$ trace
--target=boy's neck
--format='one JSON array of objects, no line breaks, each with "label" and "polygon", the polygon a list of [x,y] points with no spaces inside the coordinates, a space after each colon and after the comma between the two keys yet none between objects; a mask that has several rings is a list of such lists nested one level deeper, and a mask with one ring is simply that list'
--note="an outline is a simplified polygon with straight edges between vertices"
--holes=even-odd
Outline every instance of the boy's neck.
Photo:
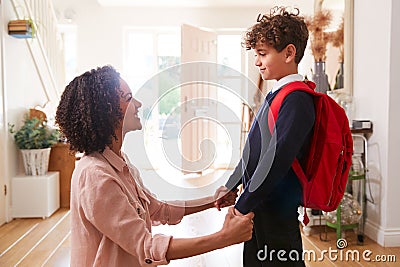
[{"label": "boy's neck", "polygon": [[283,78],[293,74],[298,74],[298,66],[296,63],[295,65],[291,65],[288,69],[287,71],[283,72],[280,79],[277,79],[277,81],[281,80]]}]

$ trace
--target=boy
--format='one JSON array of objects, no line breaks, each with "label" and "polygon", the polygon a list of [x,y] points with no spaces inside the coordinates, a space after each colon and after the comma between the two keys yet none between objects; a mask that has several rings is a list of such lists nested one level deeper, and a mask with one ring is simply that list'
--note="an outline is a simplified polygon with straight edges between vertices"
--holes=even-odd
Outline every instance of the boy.
[{"label": "boy", "polygon": [[[304,92],[296,91],[287,96],[281,106],[273,135],[271,135],[268,126],[268,109],[274,98],[282,87],[291,82],[304,80],[302,76],[298,74],[298,65],[304,54],[308,37],[308,31],[303,17],[299,16],[299,10],[296,8],[297,14],[291,13],[282,8],[274,8],[269,15],[259,16],[257,22],[245,33],[243,45],[247,49],[254,49],[255,55],[255,64],[264,80],[277,80],[257,114],[248,136],[241,160],[226,184],[227,189],[235,189],[242,181],[244,190],[235,206],[234,212],[240,214],[255,213],[253,235],[251,240],[244,243],[243,265],[247,267],[266,266],[305,266],[302,257],[302,244],[297,211],[302,199],[302,189],[298,179],[291,167],[296,156],[301,163],[305,155],[311,138],[315,115],[312,96]],[[217,208],[222,199],[216,203]]]}]

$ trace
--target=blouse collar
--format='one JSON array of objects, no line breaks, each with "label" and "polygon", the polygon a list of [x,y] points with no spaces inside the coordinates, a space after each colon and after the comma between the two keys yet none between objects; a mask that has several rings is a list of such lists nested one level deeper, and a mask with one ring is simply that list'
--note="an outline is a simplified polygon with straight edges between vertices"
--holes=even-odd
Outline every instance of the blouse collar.
[{"label": "blouse collar", "polygon": [[119,171],[122,172],[124,167],[127,166],[127,165],[123,158],[119,156],[114,152],[107,146],[106,147],[102,153],[101,153],[104,157],[110,164],[112,166]]}]

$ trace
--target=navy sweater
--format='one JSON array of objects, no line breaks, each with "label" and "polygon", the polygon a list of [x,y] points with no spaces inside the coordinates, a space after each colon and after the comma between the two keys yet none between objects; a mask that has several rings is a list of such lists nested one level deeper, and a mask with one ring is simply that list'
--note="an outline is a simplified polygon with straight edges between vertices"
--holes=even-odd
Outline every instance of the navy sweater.
[{"label": "navy sweater", "polygon": [[230,177],[226,185],[229,189],[235,188],[242,182],[244,190],[234,208],[246,215],[250,211],[272,209],[278,210],[300,205],[302,194],[301,186],[291,167],[293,160],[297,157],[301,163],[307,151],[312,133],[315,117],[315,113],[313,101],[313,97],[305,92],[296,91],[288,95],[283,102],[278,114],[278,118],[275,125],[275,131],[272,137],[268,127],[268,113],[269,107],[279,90],[269,94],[257,114],[250,130],[243,152],[241,160]]}]

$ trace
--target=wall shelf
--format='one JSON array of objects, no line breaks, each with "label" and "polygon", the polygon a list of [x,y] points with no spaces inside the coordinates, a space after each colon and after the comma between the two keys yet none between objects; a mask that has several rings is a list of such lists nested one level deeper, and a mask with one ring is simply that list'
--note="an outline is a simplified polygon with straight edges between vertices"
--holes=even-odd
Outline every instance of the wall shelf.
[{"label": "wall shelf", "polygon": [[25,19],[21,20],[13,20],[9,21],[8,26],[8,34],[16,38],[22,38],[24,39],[29,38],[33,38],[35,34],[34,25],[32,20],[30,19]]}]

